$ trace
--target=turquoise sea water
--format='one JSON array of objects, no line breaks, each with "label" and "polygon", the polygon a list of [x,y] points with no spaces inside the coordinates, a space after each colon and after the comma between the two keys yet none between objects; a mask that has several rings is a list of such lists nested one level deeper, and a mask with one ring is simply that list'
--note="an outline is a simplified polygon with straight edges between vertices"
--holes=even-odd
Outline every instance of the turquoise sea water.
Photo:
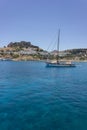
[{"label": "turquoise sea water", "polygon": [[24,62],[16,62],[0,61],[0,130],[87,130],[87,63],[78,63],[76,68],[47,68],[45,67],[45,63],[41,62],[30,62],[32,61]]}]

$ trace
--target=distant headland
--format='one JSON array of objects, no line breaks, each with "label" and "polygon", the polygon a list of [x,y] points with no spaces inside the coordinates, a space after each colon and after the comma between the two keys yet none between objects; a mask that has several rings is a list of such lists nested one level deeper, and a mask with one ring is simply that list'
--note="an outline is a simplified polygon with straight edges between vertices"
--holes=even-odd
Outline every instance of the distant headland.
[{"label": "distant headland", "polygon": [[[55,59],[57,52],[56,50],[52,51],[52,52],[47,52],[49,51],[44,50],[41,48],[32,44],[31,42],[21,41],[19,42],[12,42],[2,48],[0,48],[0,60],[10,60],[19,61],[24,60],[22,61],[35,60],[46,60],[48,55],[49,55],[49,53],[50,53],[50,58],[53,59]],[[79,49],[72,49],[61,51],[59,52],[59,56],[60,60],[66,60],[81,61],[87,61],[87,49],[85,48],[81,48]]]}]

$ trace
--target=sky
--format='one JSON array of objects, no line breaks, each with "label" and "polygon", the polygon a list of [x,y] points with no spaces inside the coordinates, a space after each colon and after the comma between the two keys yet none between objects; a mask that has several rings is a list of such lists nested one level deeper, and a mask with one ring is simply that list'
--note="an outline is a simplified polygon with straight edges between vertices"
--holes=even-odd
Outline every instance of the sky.
[{"label": "sky", "polygon": [[60,50],[72,49],[79,48],[87,48],[87,0],[0,0],[0,47],[6,46],[11,42],[25,41],[29,41],[34,45],[36,45],[46,50],[51,43],[54,44],[54,43],[57,38],[58,34],[58,30],[60,27]]}]

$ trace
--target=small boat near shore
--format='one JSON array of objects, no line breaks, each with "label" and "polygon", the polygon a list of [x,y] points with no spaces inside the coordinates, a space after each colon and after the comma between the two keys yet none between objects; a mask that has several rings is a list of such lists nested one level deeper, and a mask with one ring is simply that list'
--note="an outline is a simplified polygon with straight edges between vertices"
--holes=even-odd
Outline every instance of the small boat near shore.
[{"label": "small boat near shore", "polygon": [[60,28],[58,32],[58,37],[57,48],[57,52],[56,61],[55,62],[51,60],[47,59],[46,66],[49,67],[75,67],[76,65],[70,61],[60,61],[59,58],[59,48],[60,34]]}]

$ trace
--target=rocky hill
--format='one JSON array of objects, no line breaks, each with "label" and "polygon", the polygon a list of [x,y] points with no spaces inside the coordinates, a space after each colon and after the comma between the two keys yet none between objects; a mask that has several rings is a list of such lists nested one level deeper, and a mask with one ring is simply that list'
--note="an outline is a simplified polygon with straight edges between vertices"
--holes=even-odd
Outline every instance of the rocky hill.
[{"label": "rocky hill", "polygon": [[22,48],[26,48],[30,47],[33,48],[37,48],[38,50],[39,47],[31,44],[31,42],[22,41],[20,42],[12,42],[7,45],[7,47],[10,47],[15,48],[13,47],[18,48],[16,47]]},{"label": "rocky hill", "polygon": [[[57,51],[55,50],[52,52],[48,52],[39,47],[32,44],[31,43],[31,42],[22,41],[20,42],[12,42],[7,45],[7,47],[0,48],[0,59],[5,59],[20,60],[46,60],[49,55],[50,60],[51,59],[56,59]],[[59,56],[60,60],[79,60],[77,61],[82,60],[87,60],[87,51],[86,47],[85,49],[83,48],[79,48],[81,49],[73,49],[61,51],[59,52]]]},{"label": "rocky hill", "polygon": [[32,44],[31,43],[31,42],[22,41],[20,42],[12,42],[7,45],[7,47],[1,48],[0,49],[0,57],[1,59],[5,58],[5,59],[20,60],[41,60],[47,57],[45,56],[47,52],[45,51],[41,48]]}]

